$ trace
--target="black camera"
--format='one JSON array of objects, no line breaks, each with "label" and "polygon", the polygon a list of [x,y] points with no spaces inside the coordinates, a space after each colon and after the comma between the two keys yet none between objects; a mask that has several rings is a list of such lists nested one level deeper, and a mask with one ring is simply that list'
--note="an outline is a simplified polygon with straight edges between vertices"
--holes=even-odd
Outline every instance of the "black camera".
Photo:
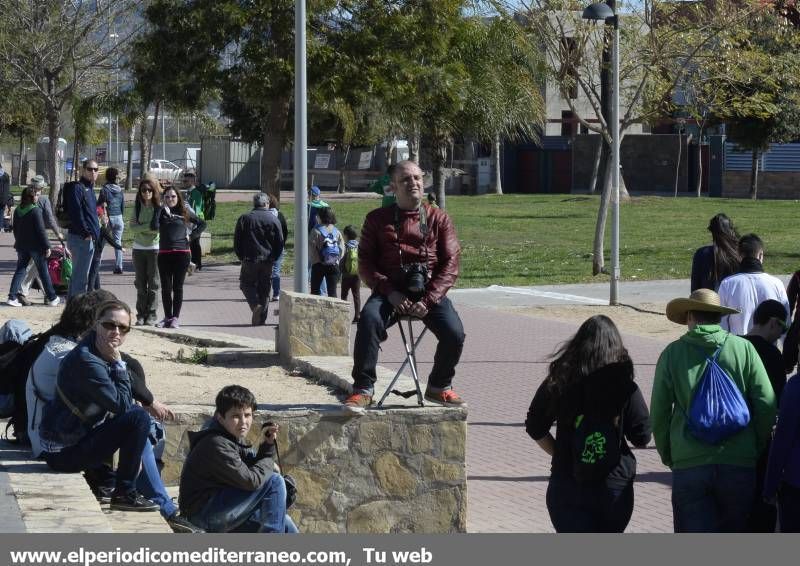
[{"label": "black camera", "polygon": [[425,287],[428,277],[428,271],[427,266],[421,263],[413,263],[408,265],[404,265],[402,268],[404,275],[405,292],[412,298],[419,298],[425,293]]}]

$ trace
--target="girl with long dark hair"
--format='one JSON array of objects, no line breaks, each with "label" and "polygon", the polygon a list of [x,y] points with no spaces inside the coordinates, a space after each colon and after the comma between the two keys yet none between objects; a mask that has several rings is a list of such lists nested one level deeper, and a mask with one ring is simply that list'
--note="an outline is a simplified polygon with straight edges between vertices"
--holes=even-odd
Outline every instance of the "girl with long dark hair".
[{"label": "girl with long dark hair", "polygon": [[[181,192],[169,187],[163,194],[163,205],[154,217],[152,226],[159,234],[158,266],[161,282],[162,301],[164,310],[164,318],[155,326],[171,328],[178,328],[183,298],[183,288],[191,253],[189,240],[202,233],[207,224],[186,206]],[[189,226],[193,226],[190,233]]]},{"label": "girl with long dark hair", "polygon": [[152,228],[156,213],[160,210],[161,200],[161,187],[159,181],[152,175],[148,173],[141,180],[135,200],[133,214],[127,228],[134,233],[132,257],[135,275],[135,285],[137,292],[135,325],[155,325],[157,318],[159,275],[157,261],[159,246],[159,235],[158,230]]},{"label": "girl with long dark hair", "polygon": [[[649,442],[651,434],[648,410],[640,390],[634,381],[633,364],[614,323],[607,316],[597,315],[585,321],[574,336],[554,353],[547,376],[538,388],[529,409],[526,421],[526,431],[552,458],[551,474],[547,491],[547,508],[556,532],[623,532],[631,517],[633,506],[633,482],[636,470],[636,460],[625,439],[642,448]],[[590,481],[578,477],[574,459],[576,430],[583,418],[608,423],[609,428],[615,430],[619,443],[619,460],[606,476]],[[556,422],[556,437],[552,436],[549,429]]]},{"label": "girl with long dark hair", "polygon": [[741,258],[738,249],[739,236],[730,218],[723,213],[719,213],[710,219],[707,229],[711,232],[713,243],[698,249],[693,256],[691,276],[691,292],[701,288],[705,288],[717,291],[722,280],[726,277],[739,271]]}]

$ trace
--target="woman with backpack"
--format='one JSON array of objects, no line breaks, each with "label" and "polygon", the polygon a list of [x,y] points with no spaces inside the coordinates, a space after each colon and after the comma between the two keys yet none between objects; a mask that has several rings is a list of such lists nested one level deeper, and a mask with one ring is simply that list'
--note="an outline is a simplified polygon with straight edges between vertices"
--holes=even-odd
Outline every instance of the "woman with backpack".
[{"label": "woman with backpack", "polygon": [[693,256],[691,274],[691,292],[701,288],[705,288],[717,291],[722,280],[726,277],[737,272],[740,266],[741,259],[738,250],[739,236],[730,218],[723,213],[719,213],[710,219],[708,229],[712,236],[713,244],[698,248]]},{"label": "woman with backpack", "polygon": [[340,276],[339,263],[343,256],[345,245],[342,235],[336,227],[336,216],[330,207],[319,208],[318,215],[319,224],[311,230],[309,241],[309,260],[311,264],[311,275],[310,280],[311,294],[321,295],[321,283],[324,278],[327,288],[327,296],[337,298],[337,284]]},{"label": "woman with backpack", "polygon": [[[636,471],[636,460],[625,439],[637,447],[645,447],[651,438],[649,413],[641,392],[634,381],[633,365],[617,328],[608,316],[596,315],[585,321],[572,338],[554,353],[547,376],[537,390],[527,414],[526,431],[553,460],[546,498],[549,515],[557,532],[624,532],[633,511],[633,483]],[[556,422],[556,437],[552,436],[549,429]]]},{"label": "woman with backpack", "polygon": [[152,228],[156,212],[160,211],[161,199],[161,186],[156,177],[148,173],[141,179],[134,204],[134,211],[127,228],[133,233],[132,255],[135,277],[135,286],[137,293],[135,326],[154,325],[157,320],[159,277],[157,261],[159,246],[159,235],[158,230]]},{"label": "woman with backpack", "polygon": [[164,318],[155,326],[169,328],[179,328],[179,318],[183,300],[183,287],[190,261],[190,240],[202,233],[207,224],[186,206],[181,192],[169,187],[163,194],[163,205],[155,215],[151,227],[159,232],[158,268],[161,281],[161,288]]},{"label": "woman with backpack", "polygon": [[50,244],[45,228],[42,208],[37,206],[38,195],[34,186],[27,186],[22,192],[20,205],[15,209],[13,219],[13,231],[15,239],[14,247],[17,252],[17,264],[12,280],[7,305],[15,307],[23,306],[18,297],[20,293],[28,263],[33,260],[45,293],[45,301],[48,306],[56,306],[60,304],[60,300],[54,288],[47,266],[46,260],[50,255]]}]

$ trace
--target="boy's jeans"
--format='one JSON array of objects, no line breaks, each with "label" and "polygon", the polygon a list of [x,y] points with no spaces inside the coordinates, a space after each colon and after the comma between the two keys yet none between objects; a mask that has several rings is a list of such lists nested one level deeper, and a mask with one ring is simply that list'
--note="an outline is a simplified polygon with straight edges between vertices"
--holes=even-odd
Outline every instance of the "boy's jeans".
[{"label": "boy's jeans", "polygon": [[282,475],[273,472],[256,491],[247,491],[236,488],[224,488],[216,493],[199,514],[188,517],[191,522],[209,532],[254,532],[277,533],[297,533],[298,530],[291,518],[286,514],[286,488]]},{"label": "boy's jeans", "polygon": [[[122,215],[111,215],[109,218],[109,224],[113,236],[117,244],[122,245],[122,236],[124,229],[124,221]],[[122,270],[123,266],[123,256],[122,251],[115,248],[114,250],[115,258],[115,270]]]}]

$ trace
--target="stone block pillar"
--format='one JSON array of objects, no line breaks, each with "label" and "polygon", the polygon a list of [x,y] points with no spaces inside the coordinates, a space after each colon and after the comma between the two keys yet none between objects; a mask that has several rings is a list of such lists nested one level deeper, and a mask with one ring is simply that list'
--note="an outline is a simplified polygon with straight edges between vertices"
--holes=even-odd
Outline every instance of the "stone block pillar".
[{"label": "stone block pillar", "polygon": [[349,339],[351,326],[348,302],[333,298],[285,291],[281,291],[279,306],[279,321],[277,347],[282,363],[287,363],[298,356],[347,356],[349,352]]}]

